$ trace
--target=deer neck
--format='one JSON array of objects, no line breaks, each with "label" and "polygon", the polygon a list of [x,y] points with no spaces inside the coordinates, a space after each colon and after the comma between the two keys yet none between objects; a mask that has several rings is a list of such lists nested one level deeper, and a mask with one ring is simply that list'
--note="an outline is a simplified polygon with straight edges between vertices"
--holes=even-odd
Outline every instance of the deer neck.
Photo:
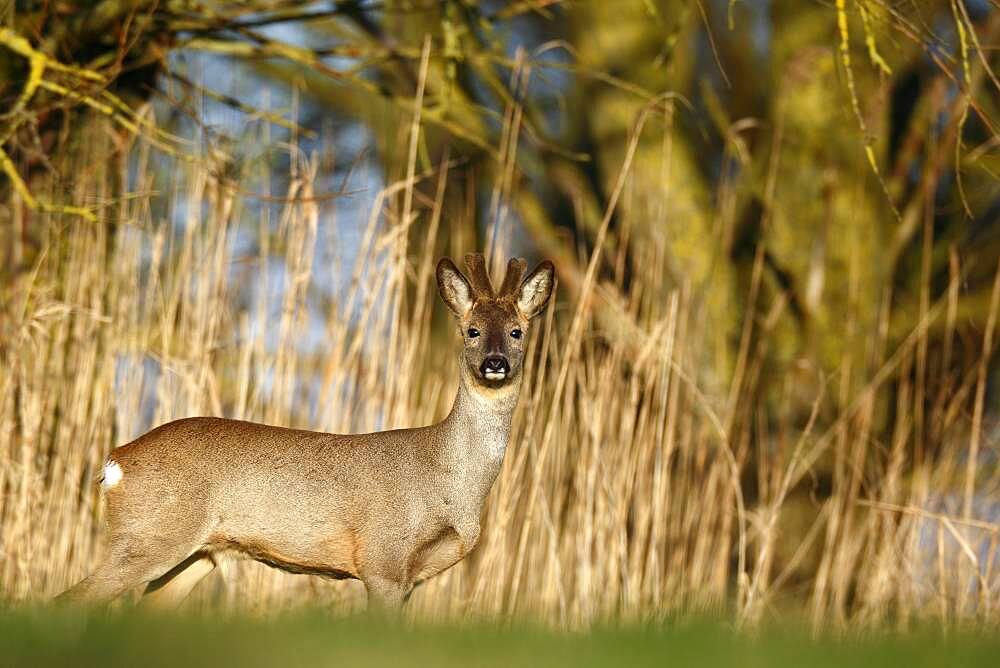
[{"label": "deer neck", "polygon": [[442,451],[442,464],[460,476],[465,484],[479,486],[484,499],[500,470],[510,434],[512,416],[517,403],[521,382],[520,372],[500,388],[489,388],[482,385],[463,364],[461,378],[452,410],[442,424],[445,434]]}]

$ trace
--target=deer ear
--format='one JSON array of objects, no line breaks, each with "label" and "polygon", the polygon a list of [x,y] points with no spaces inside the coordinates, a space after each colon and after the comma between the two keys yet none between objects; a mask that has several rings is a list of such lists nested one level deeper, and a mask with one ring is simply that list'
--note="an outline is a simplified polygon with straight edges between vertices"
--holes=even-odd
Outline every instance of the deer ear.
[{"label": "deer ear", "polygon": [[531,319],[540,314],[545,307],[553,291],[554,285],[554,266],[551,261],[545,260],[539,264],[523,282],[516,296],[518,308],[526,318]]},{"label": "deer ear", "polygon": [[468,314],[472,307],[473,303],[472,289],[468,281],[449,258],[442,258],[437,265],[436,275],[439,292],[444,302],[456,317],[461,318]]}]

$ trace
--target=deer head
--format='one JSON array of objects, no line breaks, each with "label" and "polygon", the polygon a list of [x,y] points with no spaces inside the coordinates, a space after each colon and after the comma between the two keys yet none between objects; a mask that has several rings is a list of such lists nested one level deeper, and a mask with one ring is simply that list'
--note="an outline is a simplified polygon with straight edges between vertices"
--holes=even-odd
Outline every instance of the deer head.
[{"label": "deer head", "polygon": [[494,290],[486,269],[485,260],[482,254],[467,254],[465,260],[468,277],[461,272],[449,258],[442,258],[437,265],[437,282],[442,298],[457,320],[464,342],[463,359],[466,373],[477,382],[491,388],[497,388],[519,377],[524,355],[525,337],[531,320],[541,313],[550,298],[554,284],[554,265],[549,261],[543,261],[525,278],[526,263],[523,259],[513,258],[508,262],[506,274],[499,290]]}]

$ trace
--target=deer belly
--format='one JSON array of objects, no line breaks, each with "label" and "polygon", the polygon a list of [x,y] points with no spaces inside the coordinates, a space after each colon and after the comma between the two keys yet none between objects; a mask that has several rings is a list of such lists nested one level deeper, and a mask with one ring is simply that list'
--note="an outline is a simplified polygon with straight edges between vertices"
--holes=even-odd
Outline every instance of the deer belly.
[{"label": "deer belly", "polygon": [[321,538],[305,540],[287,539],[280,536],[227,537],[213,542],[222,543],[225,548],[241,553],[255,560],[288,572],[317,575],[338,579],[358,578],[358,556],[361,549],[359,533],[346,527]]}]

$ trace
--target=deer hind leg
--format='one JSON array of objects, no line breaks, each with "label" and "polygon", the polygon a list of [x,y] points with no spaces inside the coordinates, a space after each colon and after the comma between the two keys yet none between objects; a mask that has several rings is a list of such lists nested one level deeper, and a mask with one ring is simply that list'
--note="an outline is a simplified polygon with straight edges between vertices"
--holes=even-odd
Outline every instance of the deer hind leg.
[{"label": "deer hind leg", "polygon": [[145,608],[153,608],[163,610],[173,609],[179,606],[187,597],[198,583],[213,571],[217,565],[215,559],[211,555],[204,552],[196,552],[158,578],[149,582],[140,603]]},{"label": "deer hind leg", "polygon": [[81,604],[102,604],[107,603],[133,588],[153,581],[165,574],[195,551],[196,546],[173,543],[162,539],[140,540],[133,538],[116,538],[109,546],[105,560],[89,575],[77,584],[55,598],[58,603]]}]

